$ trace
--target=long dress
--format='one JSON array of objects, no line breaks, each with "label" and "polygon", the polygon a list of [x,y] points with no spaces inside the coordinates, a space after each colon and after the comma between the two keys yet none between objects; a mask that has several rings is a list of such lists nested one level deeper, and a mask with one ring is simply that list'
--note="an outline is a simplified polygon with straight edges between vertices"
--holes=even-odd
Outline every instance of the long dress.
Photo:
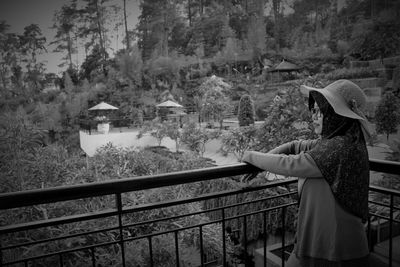
[{"label": "long dress", "polygon": [[319,267],[368,266],[368,246],[365,229],[360,218],[348,212],[341,207],[336,200],[329,185],[322,175],[312,158],[306,151],[315,146],[318,141],[312,140],[310,141],[295,141],[281,146],[267,153],[247,152],[244,157],[244,161],[265,170],[284,175],[299,177],[298,190],[300,196],[295,247],[291,256],[288,261],[286,266],[291,267],[299,266],[304,267]]}]

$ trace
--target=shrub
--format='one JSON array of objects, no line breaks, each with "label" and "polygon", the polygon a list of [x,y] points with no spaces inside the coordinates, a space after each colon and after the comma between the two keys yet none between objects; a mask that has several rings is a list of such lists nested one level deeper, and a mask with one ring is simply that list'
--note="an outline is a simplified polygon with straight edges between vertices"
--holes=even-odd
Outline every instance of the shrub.
[{"label": "shrub", "polygon": [[375,114],[376,124],[376,128],[378,133],[385,133],[389,140],[389,134],[397,132],[397,127],[400,123],[400,103],[398,98],[391,92],[386,92],[378,104]]},{"label": "shrub", "polygon": [[255,111],[253,102],[250,96],[251,95],[243,95],[240,100],[239,105],[238,116],[239,126],[248,126],[252,124],[254,124]]}]

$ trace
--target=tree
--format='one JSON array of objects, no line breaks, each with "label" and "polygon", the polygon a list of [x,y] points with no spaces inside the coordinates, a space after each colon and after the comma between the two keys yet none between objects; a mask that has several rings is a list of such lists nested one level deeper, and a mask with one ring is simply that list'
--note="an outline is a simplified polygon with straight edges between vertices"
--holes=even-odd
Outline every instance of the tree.
[{"label": "tree", "polygon": [[272,8],[274,20],[274,35],[276,51],[278,52],[280,51],[279,32],[281,27],[280,23],[281,13],[281,0],[272,0]]},{"label": "tree", "polygon": [[[197,91],[194,97],[196,104],[196,108],[198,108],[199,113],[202,118],[206,118],[210,119],[216,116],[219,117],[215,119],[223,119],[223,112],[229,112],[229,110],[224,110],[224,108],[229,109],[230,106],[228,98],[226,97],[226,93],[231,87],[231,85],[223,81],[223,79],[214,75],[213,76],[205,78],[201,85],[199,86]],[[207,102],[209,100],[212,102]],[[220,104],[223,106],[218,106]]]},{"label": "tree", "polygon": [[190,150],[195,152],[202,156],[203,157],[205,150],[205,145],[210,141],[219,137],[221,132],[217,131],[209,131],[203,128],[197,127],[197,123],[192,122],[185,125],[184,125],[181,139],[182,143],[186,144]]},{"label": "tree", "polygon": [[231,109],[230,101],[228,97],[220,90],[214,87],[209,89],[205,94],[202,100],[202,104],[201,113],[203,117],[219,122],[221,130],[223,122],[224,115],[228,113]]},{"label": "tree", "polygon": [[250,19],[248,28],[247,33],[247,38],[253,51],[253,58],[255,59],[259,59],[261,55],[263,55],[266,51],[266,35],[265,24],[263,20],[263,17],[253,16]]},{"label": "tree", "polygon": [[310,113],[303,95],[301,93],[298,88],[303,82],[299,84],[294,84],[278,92],[271,104],[267,109],[266,113],[268,115],[263,124],[258,129],[256,134],[257,136],[256,150],[266,152],[284,143],[298,139],[308,139],[317,137],[314,133]]},{"label": "tree", "polygon": [[78,16],[77,3],[72,1],[70,5],[66,4],[62,6],[61,10],[55,12],[53,20],[55,21],[52,28],[56,30],[56,34],[54,40],[49,45],[55,44],[57,45],[53,52],[62,52],[66,51],[67,55],[62,59],[66,61],[60,64],[61,67],[67,63],[70,69],[73,69],[73,64],[72,55],[77,52],[77,48],[73,44],[74,40],[73,38],[76,32],[77,28],[77,20]]},{"label": "tree", "polygon": [[180,67],[175,59],[171,57],[165,57],[161,56],[159,57],[153,58],[147,62],[147,65],[145,69],[147,74],[150,79],[150,82],[155,85],[156,84],[163,87],[163,90],[167,89],[172,90],[174,86],[179,83],[180,77],[179,71]]},{"label": "tree", "polygon": [[176,0],[149,0],[140,2],[140,7],[142,11],[139,17],[139,22],[137,28],[139,39],[138,43],[143,55],[143,59],[148,59],[153,55],[167,57],[169,56],[169,43],[170,35],[175,26],[180,20],[177,2]]},{"label": "tree", "polygon": [[376,129],[378,133],[385,133],[388,141],[389,139],[389,135],[397,132],[397,127],[400,123],[400,103],[398,98],[391,92],[386,92],[383,96],[379,103],[378,103],[376,111],[375,110]]},{"label": "tree", "polygon": [[47,50],[45,49],[46,38],[44,37],[40,28],[37,24],[32,24],[25,27],[24,30],[23,35],[20,36],[21,44],[21,53],[25,56],[23,60],[26,64],[27,72],[26,81],[29,83],[31,91],[33,88],[33,93],[37,93],[41,86],[41,82],[44,78],[43,74],[44,72],[44,64],[37,61],[37,55]]},{"label": "tree", "polygon": [[249,126],[250,124],[254,124],[255,117],[255,113],[254,104],[250,96],[251,95],[244,95],[240,98],[239,105],[238,116],[239,126]]},{"label": "tree", "polygon": [[126,5],[126,0],[123,0],[123,7],[124,21],[125,33],[126,49],[128,51],[130,50],[130,46],[129,33],[127,23]]},{"label": "tree", "polygon": [[94,77],[100,74],[106,74],[104,58],[103,57],[103,53],[101,52],[101,48],[97,45],[95,45],[90,55],[87,56],[81,66],[80,75],[79,75],[81,80],[86,79],[89,81],[92,81]]},{"label": "tree", "polygon": [[130,83],[140,86],[142,83],[142,79],[143,61],[141,57],[141,53],[137,45],[134,45],[131,50],[127,50],[127,52],[121,53],[116,56],[116,61],[118,65],[120,71],[123,77],[128,79]]},{"label": "tree", "polygon": [[395,19],[390,20],[382,18],[383,19],[378,20],[365,32],[363,36],[360,36],[358,41],[353,46],[353,54],[359,54],[359,57],[364,60],[368,60],[387,57],[397,55],[400,51],[398,44],[400,41],[400,26],[399,22]]},{"label": "tree", "polygon": [[175,141],[175,144],[176,152],[179,152],[179,149],[182,137],[182,131],[181,131],[178,123],[167,121],[164,122],[164,126],[166,130],[166,135],[170,138]]},{"label": "tree", "polygon": [[7,92],[11,83],[12,67],[16,64],[16,60],[15,51],[18,47],[18,40],[15,35],[8,33],[9,28],[10,26],[4,21],[0,21],[0,68],[1,86],[2,90],[0,90],[2,98],[6,96],[5,95],[9,93]]},{"label": "tree", "polygon": [[145,133],[150,132],[150,135],[157,139],[158,145],[159,146],[161,146],[162,140],[166,137],[168,136],[168,128],[167,128],[165,123],[159,122],[161,121],[157,118],[152,121],[146,121],[140,130],[138,135],[136,136],[139,138],[143,137],[144,132]]},{"label": "tree", "polygon": [[107,70],[106,66],[108,55],[107,48],[108,50],[110,42],[107,33],[108,33],[108,29],[107,25],[112,21],[110,12],[118,10],[116,6],[112,4],[109,4],[110,0],[84,0],[85,4],[82,9],[78,10],[80,15],[78,33],[78,37],[86,39],[85,48],[87,52],[91,47],[93,51],[96,50],[100,57],[99,62],[102,71],[105,77],[107,75]]}]

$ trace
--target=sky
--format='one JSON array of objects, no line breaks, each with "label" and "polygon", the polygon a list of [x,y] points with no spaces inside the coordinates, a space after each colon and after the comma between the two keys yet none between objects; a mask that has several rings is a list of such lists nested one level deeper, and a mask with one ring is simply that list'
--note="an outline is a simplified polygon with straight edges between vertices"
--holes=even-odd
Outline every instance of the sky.
[{"label": "sky", "polygon": [[[0,0],[0,20],[5,20],[10,26],[9,32],[20,34],[22,34],[24,27],[33,23],[38,24],[47,40],[47,45],[52,41],[55,35],[55,30],[50,28],[53,24],[53,20],[54,12],[62,7],[61,6],[70,2],[66,0]],[[57,66],[60,62],[63,55],[64,54],[52,52],[55,46],[47,46],[47,53],[38,56],[39,60],[45,60],[47,72],[53,72],[57,74],[61,73],[63,69],[61,69]],[[140,12],[139,7],[139,0],[127,0],[128,29],[133,30],[136,26],[138,17]],[[111,39],[111,45],[114,50],[123,48],[122,41],[124,29],[123,29],[122,25],[118,32],[118,38]],[[114,2],[122,6],[122,0],[111,0]],[[83,51],[82,55],[78,56],[78,60],[83,61]],[[117,32],[113,31],[114,35]]]}]

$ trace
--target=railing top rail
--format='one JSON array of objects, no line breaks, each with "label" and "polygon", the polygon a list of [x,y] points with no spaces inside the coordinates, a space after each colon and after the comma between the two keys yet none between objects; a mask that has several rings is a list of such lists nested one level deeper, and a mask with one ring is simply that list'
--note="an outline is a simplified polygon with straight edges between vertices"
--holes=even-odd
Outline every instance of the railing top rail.
[{"label": "railing top rail", "polygon": [[[108,195],[148,189],[209,180],[225,177],[240,175],[261,171],[260,169],[245,163],[238,163],[230,165],[191,170],[147,176],[142,176],[94,183],[65,186],[50,188],[0,194],[0,210],[55,202]],[[395,174],[400,174],[400,162],[396,162],[374,159],[370,159],[370,170]],[[386,189],[374,187],[375,191],[381,191]],[[397,190],[392,190],[396,196],[400,194]]]},{"label": "railing top rail", "polygon": [[261,170],[255,167],[245,163],[237,163],[237,164],[199,169],[144,176],[140,176],[115,180],[85,184],[72,185],[68,186],[61,186],[52,188],[38,189],[0,194],[0,209],[8,209],[26,206],[63,201],[108,195],[148,189],[167,186],[210,180],[225,177],[247,174],[247,173],[260,172]]},{"label": "railing top rail", "polygon": [[369,163],[370,161],[370,170],[373,171],[382,172],[392,174],[399,174],[400,176],[400,162],[390,161],[386,160],[372,159],[370,157]]}]

